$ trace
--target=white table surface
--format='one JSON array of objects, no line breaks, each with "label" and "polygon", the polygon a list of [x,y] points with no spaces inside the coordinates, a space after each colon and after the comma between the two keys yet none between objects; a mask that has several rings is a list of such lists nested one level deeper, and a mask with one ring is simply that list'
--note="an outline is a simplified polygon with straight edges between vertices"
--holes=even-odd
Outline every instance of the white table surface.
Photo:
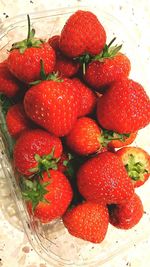
[{"label": "white table surface", "polygon": [[[145,66],[145,74],[148,78],[148,73],[150,69],[150,43],[149,39],[150,31],[150,0],[138,1],[140,0],[118,0],[120,1],[108,0],[103,1],[95,0],[55,0],[54,2],[51,0],[23,0],[6,0],[8,1],[0,0],[0,22],[5,22],[7,19],[19,14],[26,13],[59,7],[78,5],[92,3],[93,6],[100,5],[106,10],[116,16],[126,24],[126,27],[136,35],[136,40],[138,44],[142,49],[142,56]],[[0,207],[2,208],[0,212],[0,266],[7,267],[53,267],[41,259],[33,250],[28,241],[24,233],[16,228],[17,222],[15,221],[14,206],[13,202],[8,192],[2,190],[0,198]],[[146,267],[150,266],[150,237],[147,237],[147,239],[138,244],[134,244],[134,246],[115,258],[110,262],[102,266],[106,267],[123,267],[127,266],[138,267]],[[3,190],[4,181],[2,178],[0,184]],[[3,212],[4,208],[6,212]]]}]

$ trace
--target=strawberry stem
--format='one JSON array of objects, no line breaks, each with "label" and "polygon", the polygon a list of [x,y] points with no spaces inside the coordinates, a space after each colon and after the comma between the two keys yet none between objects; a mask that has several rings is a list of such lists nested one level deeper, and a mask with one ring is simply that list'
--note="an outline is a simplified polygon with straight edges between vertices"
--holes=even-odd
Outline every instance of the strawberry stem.
[{"label": "strawberry stem", "polygon": [[116,39],[116,37],[114,37],[107,46],[108,48],[113,44]]},{"label": "strawberry stem", "polygon": [[28,14],[27,14],[28,28],[27,42],[27,44],[30,38],[30,29],[31,27],[30,22],[30,18]]},{"label": "strawberry stem", "polygon": [[38,39],[34,37],[35,33],[35,30],[30,28],[32,27],[31,26],[30,19],[29,15],[27,15],[28,29],[27,39],[22,40],[22,41],[17,42],[13,44],[12,43],[12,47],[10,51],[14,50],[12,49],[17,49],[19,50],[21,54],[23,54],[27,48],[35,47],[37,48],[41,48],[41,45],[44,41],[40,39]]},{"label": "strawberry stem", "polygon": [[62,80],[59,76],[59,74],[57,71],[56,73],[54,72],[47,75],[46,76],[44,65],[44,63],[42,59],[40,61],[41,70],[40,68],[40,74],[41,80],[37,80],[29,83],[31,84],[29,85],[36,85],[42,82],[43,81],[48,80],[52,80],[58,82],[63,82],[63,78]]}]

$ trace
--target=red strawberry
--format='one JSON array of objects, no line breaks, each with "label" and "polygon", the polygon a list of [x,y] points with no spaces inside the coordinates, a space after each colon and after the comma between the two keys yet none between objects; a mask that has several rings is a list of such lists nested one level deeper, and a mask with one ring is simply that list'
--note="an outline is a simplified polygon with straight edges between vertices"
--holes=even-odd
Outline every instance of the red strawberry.
[{"label": "red strawberry", "polygon": [[56,51],[59,50],[59,42],[60,36],[59,35],[55,35],[51,37],[50,37],[48,41],[48,42],[52,48]]},{"label": "red strawberry", "polygon": [[57,52],[56,55],[56,62],[55,66],[54,71],[58,73],[60,77],[71,77],[77,73],[79,68],[79,63],[76,62],[71,59],[68,58],[64,56],[61,52]]},{"label": "red strawberry", "polygon": [[134,191],[132,183],[126,172],[125,168],[122,163],[118,156],[113,153],[109,152],[104,152],[99,154],[99,155],[95,157],[90,159],[81,166],[78,172],[77,177],[78,187],[81,194],[85,199],[98,202],[103,201],[108,204],[112,203],[116,203],[118,204],[122,203],[126,201],[132,197]]},{"label": "red strawberry", "polygon": [[79,10],[72,15],[71,15],[62,30],[60,37],[60,41],[59,46],[61,50],[66,56],[71,57],[77,57],[86,53],[90,53],[91,55],[95,55],[101,52],[104,47],[106,40],[106,35],[105,31],[103,27],[94,14],[88,11],[83,11]]},{"label": "red strawberry", "polygon": [[57,136],[63,136],[68,134],[72,128],[77,118],[78,112],[78,103],[79,101],[76,95],[73,83],[68,80],[61,81],[54,81],[50,80],[48,81],[44,81],[34,86],[30,89],[27,92],[24,99],[24,104],[25,110],[28,116],[35,122]]},{"label": "red strawberry", "polygon": [[89,87],[88,87],[82,82],[77,78],[72,79],[72,80],[74,84],[78,89],[79,92],[80,106],[78,114],[78,117],[81,117],[89,114],[93,112],[94,108],[95,108],[97,99],[96,96]]},{"label": "red strawberry", "polygon": [[67,211],[63,217],[63,221],[65,226],[68,230],[70,234],[78,238],[89,241],[94,243],[98,243],[102,242],[106,235],[106,234],[108,227],[108,211],[106,206],[102,204],[100,204],[89,202],[85,202],[82,204],[78,205],[72,209]]},{"label": "red strawberry", "polygon": [[138,195],[134,194],[130,200],[124,204],[114,205],[112,205],[109,207],[110,221],[111,224],[118,228],[125,229],[129,229],[133,227],[139,222],[142,217],[144,212],[142,203]]},{"label": "red strawberry", "polygon": [[100,61],[96,60],[97,61],[93,61],[87,66],[84,78],[87,83],[96,90],[101,91],[104,87],[108,86],[113,82],[117,80],[119,80],[128,76],[131,68],[129,59],[123,54],[122,53],[118,53],[113,57],[101,59]]},{"label": "red strawberry", "polygon": [[50,178],[47,173],[43,173],[43,179],[37,179],[33,182],[30,180],[25,180],[23,186],[23,196],[25,197],[28,209],[30,214],[33,212],[34,217],[38,218],[42,223],[47,223],[62,216],[65,212],[71,202],[73,193],[69,182],[65,175],[58,171],[54,170],[50,170]]},{"label": "red strawberry", "polygon": [[149,177],[150,173],[150,157],[148,153],[141,148],[137,147],[124,147],[116,152],[116,153],[121,159],[127,171],[129,176],[132,180],[134,187],[138,187],[142,185],[146,182]]},{"label": "red strawberry", "polygon": [[54,136],[43,130],[39,129],[34,129],[36,130],[30,130],[25,132],[20,136],[15,145],[14,150],[14,165],[18,172],[22,174],[27,176],[31,176],[34,172],[40,172],[52,168],[57,169],[56,165],[57,159],[61,156],[62,150],[62,145],[60,139]]},{"label": "red strawberry", "polygon": [[51,46],[55,49],[56,55],[56,62],[54,70],[55,72],[59,73],[59,76],[64,77],[71,77],[76,74],[79,68],[79,63],[68,58],[62,54],[59,48],[59,41],[60,37],[59,35],[55,35],[55,36],[50,37],[48,41]]},{"label": "red strawberry", "polygon": [[75,152],[81,155],[86,155],[94,153],[96,153],[98,149],[99,150],[101,146],[100,141],[101,131],[95,121],[90,118],[86,117],[82,117],[77,120],[73,128],[70,132],[68,136],[66,138],[67,145]]},{"label": "red strawberry", "polygon": [[16,96],[16,95],[20,89],[21,85],[19,81],[14,77],[8,69],[7,66],[7,61],[5,61],[0,63],[0,93],[1,93],[7,96],[8,97],[12,97]]},{"label": "red strawberry", "polygon": [[119,133],[131,133],[137,131],[142,128],[149,124],[150,120],[150,101],[143,87],[135,81],[127,79],[122,79],[124,80],[117,81],[111,86],[103,96],[99,98],[98,102],[97,111],[97,117],[99,122],[101,126],[109,130],[112,130]]},{"label": "red strawberry", "polygon": [[[20,80],[26,83],[29,83],[40,79],[40,72],[41,68],[40,61],[42,60],[44,65],[46,74],[50,73],[54,70],[55,60],[55,52],[53,48],[47,43],[45,43],[41,40],[34,38],[34,34],[35,32],[33,28],[32,31],[28,33],[28,37],[24,40],[19,42],[12,45],[12,48],[8,57],[7,64],[8,62],[8,67],[11,73]],[[30,26],[29,29],[30,31]]]},{"label": "red strawberry", "polygon": [[18,138],[21,134],[24,131],[31,128],[31,123],[27,116],[26,115],[23,106],[23,104],[17,104],[12,106],[11,106],[8,111],[6,117],[6,122],[9,134],[13,137],[16,138]]}]

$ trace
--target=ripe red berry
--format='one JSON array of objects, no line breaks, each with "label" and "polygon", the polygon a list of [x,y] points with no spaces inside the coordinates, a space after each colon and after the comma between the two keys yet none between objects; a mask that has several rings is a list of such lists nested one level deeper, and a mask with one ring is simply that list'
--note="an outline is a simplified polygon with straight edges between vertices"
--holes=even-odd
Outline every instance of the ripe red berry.
[{"label": "ripe red berry", "polygon": [[[47,223],[55,219],[59,218],[64,214],[70,203],[72,199],[73,194],[71,186],[68,180],[63,173],[60,172],[55,170],[50,170],[49,175],[45,172],[43,174],[43,179],[37,180],[32,183],[31,181],[30,180],[30,185],[29,189],[26,185],[26,190],[23,195],[25,196],[25,199],[27,199],[26,203],[30,214],[32,213],[34,217],[38,218],[42,223]],[[28,185],[28,181],[26,180],[26,184]],[[31,188],[31,182],[32,186]]]},{"label": "ripe red berry", "polygon": [[78,113],[78,117],[86,116],[87,115],[93,112],[95,107],[96,107],[97,98],[93,91],[87,86],[77,78],[73,78],[72,80],[74,84],[78,89],[80,104],[79,112]]},{"label": "ripe red berry", "polygon": [[79,106],[79,102],[78,97],[75,92],[74,86],[72,82],[69,82],[69,79],[65,80],[60,81],[53,81],[51,80],[42,82],[37,85],[33,86],[27,92],[24,99],[24,107],[27,114],[32,120],[50,132],[57,136],[63,136],[68,134],[76,121],[78,113]]},{"label": "ripe red berry", "polygon": [[115,203],[119,204],[125,202],[132,197],[134,191],[132,183],[119,157],[113,153],[109,152],[104,152],[99,154],[99,155],[88,160],[81,166],[77,174],[77,181],[79,190],[81,194],[86,199],[91,201],[95,201],[98,203],[102,201],[108,204]]},{"label": "ripe red berry", "polygon": [[144,212],[143,210],[143,206],[141,200],[138,195],[134,194],[130,200],[124,204],[114,205],[113,205],[109,207],[110,221],[111,224],[118,228],[127,230],[133,227],[140,221],[142,217]]},{"label": "ripe red berry", "polygon": [[114,82],[103,96],[99,98],[98,102],[97,111],[97,117],[99,122],[102,127],[119,133],[128,134],[137,131],[142,128],[149,124],[150,120],[150,101],[143,87],[138,83],[132,80],[128,79],[124,79],[119,81]]},{"label": "ripe red berry", "polygon": [[14,148],[13,156],[14,160],[14,165],[17,171],[24,175],[29,176],[37,172],[42,172],[40,171],[47,170],[47,171],[51,168],[56,168],[55,159],[58,159],[61,155],[62,151],[62,147],[61,140],[58,138],[43,130],[39,129],[34,129],[36,130],[30,130],[26,131],[20,136],[15,145]]},{"label": "ripe red berry", "polygon": [[70,132],[68,136],[66,138],[67,145],[75,152],[81,155],[86,155],[90,154],[95,153],[101,148],[100,138],[101,134],[101,130],[98,126],[95,121],[90,118],[86,117],[80,117],[76,122],[73,128]]},{"label": "ripe red berry", "polygon": [[59,46],[61,50],[66,56],[71,57],[77,57],[86,53],[90,54],[95,55],[101,52],[104,47],[106,40],[106,35],[105,31],[103,27],[96,16],[92,13],[88,11],[85,11],[79,10],[72,15],[71,15],[62,30],[60,37],[60,41]]},{"label": "ripe red berry", "polygon": [[117,80],[128,77],[131,68],[129,59],[124,54],[120,53],[119,53],[114,56],[115,57],[105,58],[101,61],[93,61],[87,66],[84,78],[85,80],[89,85],[90,86],[96,90],[101,91],[104,87],[108,87],[111,83]]},{"label": "ripe red berry", "polygon": [[26,130],[29,130],[32,126],[31,127],[31,122],[25,113],[23,106],[23,104],[17,104],[12,106],[11,106],[8,111],[6,117],[6,122],[8,130],[9,133],[12,137],[17,138]]},{"label": "ripe red berry", "polygon": [[5,61],[0,63],[0,93],[1,93],[7,96],[8,97],[12,97],[16,96],[16,95],[21,88],[21,83],[12,75],[7,66],[7,61]]},{"label": "ripe red berry", "polygon": [[67,211],[63,217],[63,221],[65,226],[68,230],[70,234],[78,238],[89,241],[95,243],[101,243],[105,237],[108,227],[108,212],[107,207],[103,204],[99,204],[92,202],[85,202],[82,204],[80,204],[70,210]]}]

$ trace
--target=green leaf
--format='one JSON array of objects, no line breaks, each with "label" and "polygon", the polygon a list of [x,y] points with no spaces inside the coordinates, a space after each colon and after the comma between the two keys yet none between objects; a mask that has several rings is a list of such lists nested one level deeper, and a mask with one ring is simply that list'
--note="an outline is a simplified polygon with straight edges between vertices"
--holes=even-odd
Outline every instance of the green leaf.
[{"label": "green leaf", "polygon": [[40,182],[37,177],[34,177],[35,180],[29,180],[26,178],[22,176],[21,178],[20,176],[20,185],[23,198],[27,201],[30,201],[32,204],[32,210],[34,211],[36,207],[39,203],[39,202],[50,203],[45,199],[45,195],[49,192],[46,188],[50,183],[48,182],[44,183],[40,183]]},{"label": "green leaf", "polygon": [[38,174],[42,179],[43,177],[43,173],[45,170],[48,174],[48,177],[50,177],[50,173],[49,171],[50,169],[57,170],[58,168],[57,163],[59,162],[60,158],[55,158],[54,155],[55,150],[55,146],[54,145],[50,153],[51,154],[40,156],[37,154],[34,155],[34,157],[37,163],[37,167],[36,165],[35,167],[30,169],[29,171],[32,173]]},{"label": "green leaf", "polygon": [[122,45],[117,46],[119,45],[112,46],[112,45],[116,39],[116,37],[114,37],[107,46],[107,44],[106,44],[103,49],[103,51],[99,54],[93,57],[92,60],[93,61],[98,61],[103,62],[104,60],[104,59],[108,58],[112,58],[117,55],[117,53],[121,50],[122,46]]}]

